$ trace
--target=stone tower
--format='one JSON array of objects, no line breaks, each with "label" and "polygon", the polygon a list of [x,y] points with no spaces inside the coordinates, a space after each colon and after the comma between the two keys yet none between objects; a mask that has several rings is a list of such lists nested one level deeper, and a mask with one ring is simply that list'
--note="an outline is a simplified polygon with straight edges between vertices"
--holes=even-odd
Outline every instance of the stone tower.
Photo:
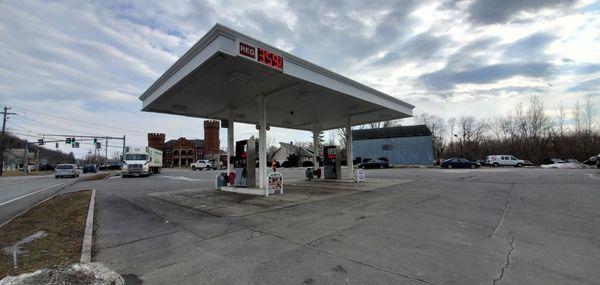
[{"label": "stone tower", "polygon": [[216,120],[205,120],[204,123],[204,143],[203,150],[205,158],[213,158],[218,159],[219,155],[220,145],[219,133],[220,129],[220,121]]},{"label": "stone tower", "polygon": [[164,151],[164,149],[165,141],[166,137],[164,133],[148,133],[148,146],[159,150]]}]

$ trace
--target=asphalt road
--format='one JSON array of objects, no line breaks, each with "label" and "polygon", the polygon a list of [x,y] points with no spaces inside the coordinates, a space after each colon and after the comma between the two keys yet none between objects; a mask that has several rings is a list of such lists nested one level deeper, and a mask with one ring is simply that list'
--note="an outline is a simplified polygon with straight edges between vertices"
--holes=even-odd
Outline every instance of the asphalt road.
[{"label": "asphalt road", "polygon": [[[193,188],[198,191],[211,191],[217,171],[164,170],[160,175],[143,178],[114,178],[96,181],[82,181],[66,189],[97,189],[97,206],[96,259],[123,275],[133,284],[141,281],[145,284],[596,284],[600,277],[600,185],[600,169],[573,170],[498,168],[472,169],[409,169],[367,170],[367,178],[409,179],[407,183],[240,217],[219,217],[147,195],[151,193]],[[284,179],[300,179],[303,175],[303,170],[284,170]]]},{"label": "asphalt road", "polygon": [[[411,179],[409,183],[241,217],[215,217],[203,212],[151,197],[149,193],[192,188],[202,191],[212,191],[212,183],[217,171],[198,172],[170,170],[149,178],[115,178],[102,181],[82,182],[78,186],[97,189],[98,227],[96,240],[97,258],[132,281],[142,281],[146,284],[399,284],[596,284],[600,277],[600,217],[597,207],[600,202],[600,171],[595,169],[579,170],[557,170],[502,168],[488,168],[475,170],[409,169],[369,170],[366,177]],[[285,171],[286,179],[302,178],[303,171]]]},{"label": "asphalt road", "polygon": [[[48,175],[44,176],[34,176],[0,177],[0,224],[1,224],[18,214],[39,202],[59,192],[69,190],[76,185],[79,179],[73,178],[69,178],[55,179],[53,175]],[[80,178],[85,177],[92,174],[81,174]]]}]

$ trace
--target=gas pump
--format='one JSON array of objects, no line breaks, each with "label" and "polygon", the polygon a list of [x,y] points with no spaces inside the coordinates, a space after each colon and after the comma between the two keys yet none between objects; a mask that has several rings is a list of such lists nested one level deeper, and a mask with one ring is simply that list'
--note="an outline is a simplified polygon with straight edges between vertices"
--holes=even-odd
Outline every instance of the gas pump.
[{"label": "gas pump", "polygon": [[323,156],[324,178],[327,179],[341,179],[341,158],[339,155],[339,150],[337,146],[323,146]]},{"label": "gas pump", "polygon": [[235,162],[234,160],[235,174],[236,174],[234,186],[239,187],[248,187],[253,188],[256,186],[256,182],[255,178],[257,141],[254,137],[247,140],[237,141],[235,144]]}]

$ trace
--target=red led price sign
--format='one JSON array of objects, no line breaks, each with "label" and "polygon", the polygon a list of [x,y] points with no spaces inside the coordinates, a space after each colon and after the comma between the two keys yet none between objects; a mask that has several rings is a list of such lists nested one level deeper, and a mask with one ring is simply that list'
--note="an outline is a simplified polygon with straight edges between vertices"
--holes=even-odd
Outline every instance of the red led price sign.
[{"label": "red led price sign", "polygon": [[279,70],[283,70],[283,64],[284,60],[283,57],[277,54],[261,48],[257,48],[253,46],[240,42],[239,45],[239,54],[253,59],[265,65],[275,68]]},{"label": "red led price sign", "polygon": [[283,57],[281,56],[266,50],[259,48],[258,49],[258,57],[257,59],[259,62],[277,69],[282,70],[283,70]]}]

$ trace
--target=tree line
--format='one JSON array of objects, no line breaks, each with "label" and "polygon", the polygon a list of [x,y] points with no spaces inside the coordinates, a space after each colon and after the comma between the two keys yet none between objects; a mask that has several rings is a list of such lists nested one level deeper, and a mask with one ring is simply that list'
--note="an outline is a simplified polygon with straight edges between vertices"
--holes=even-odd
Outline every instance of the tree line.
[{"label": "tree line", "polygon": [[544,158],[571,158],[582,160],[600,153],[600,125],[596,121],[596,112],[590,96],[586,97],[583,103],[577,100],[569,110],[561,102],[556,111],[550,112],[539,98],[534,96],[529,99],[528,105],[518,104],[510,114],[490,118],[477,118],[470,116],[453,117],[446,119],[436,115],[425,113],[415,116],[415,123],[426,125],[432,131],[434,152],[437,159],[456,157],[463,157],[469,159],[485,159],[486,155],[499,154],[510,154],[537,164],[541,163]]}]

